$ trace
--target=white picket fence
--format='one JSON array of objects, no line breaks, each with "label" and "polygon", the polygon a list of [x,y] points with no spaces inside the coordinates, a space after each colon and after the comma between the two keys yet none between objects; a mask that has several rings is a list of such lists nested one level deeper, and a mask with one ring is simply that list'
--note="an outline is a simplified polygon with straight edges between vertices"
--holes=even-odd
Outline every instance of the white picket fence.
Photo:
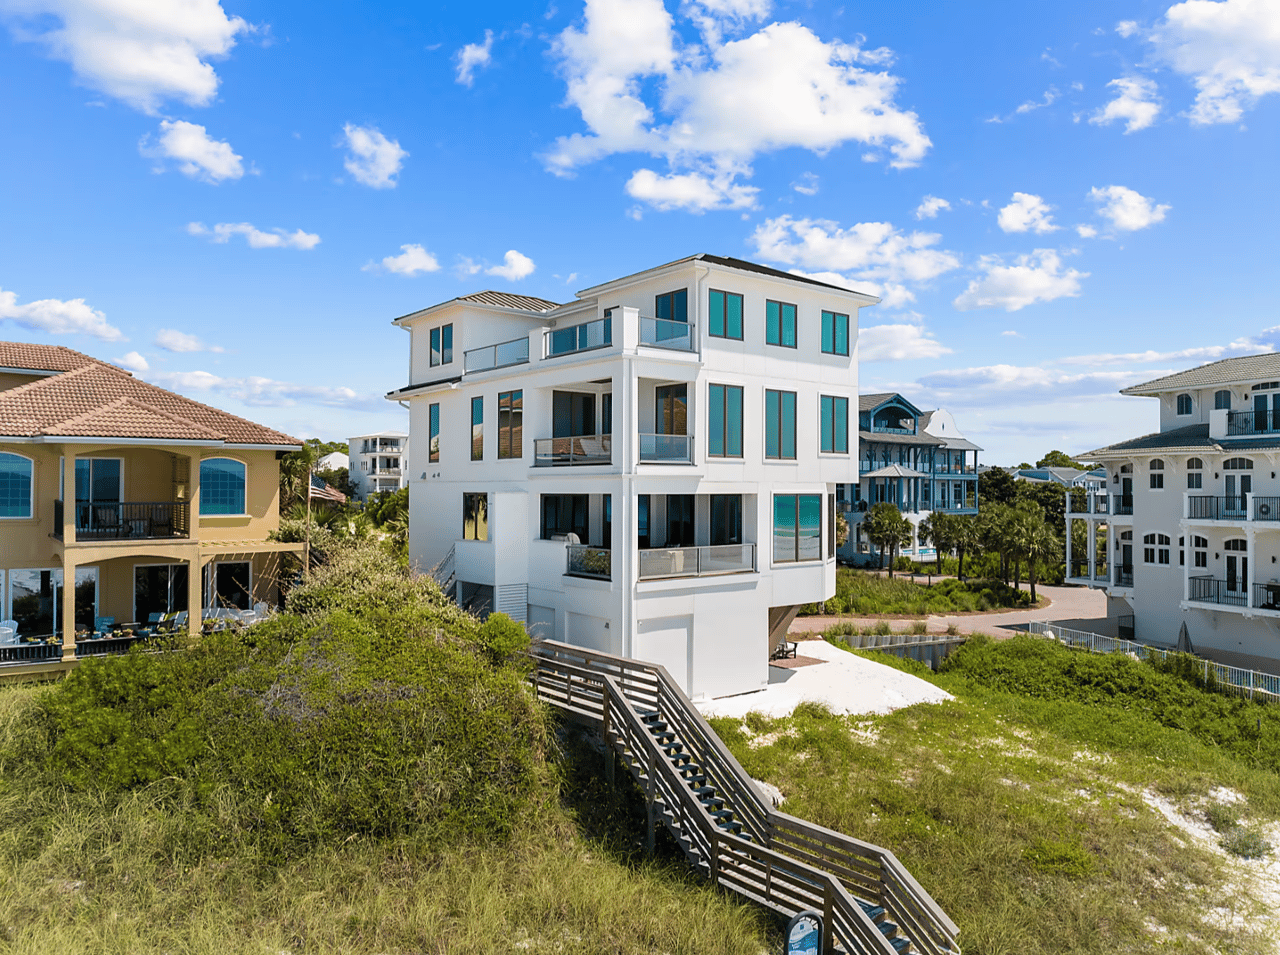
[{"label": "white picket fence", "polygon": [[[1029,627],[1030,632],[1055,639],[1069,647],[1097,653],[1128,653],[1144,660],[1149,658],[1162,659],[1175,652],[1126,640],[1068,628],[1052,622],[1031,621]],[[1222,691],[1249,698],[1267,702],[1280,702],[1280,676],[1263,672],[1232,667],[1199,658],[1206,681],[1212,673]]]}]

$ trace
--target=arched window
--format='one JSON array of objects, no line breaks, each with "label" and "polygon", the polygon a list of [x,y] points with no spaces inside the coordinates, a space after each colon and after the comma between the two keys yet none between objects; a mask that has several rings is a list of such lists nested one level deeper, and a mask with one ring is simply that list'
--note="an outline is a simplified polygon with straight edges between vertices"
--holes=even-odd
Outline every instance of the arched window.
[{"label": "arched window", "polygon": [[1203,470],[1203,463],[1202,459],[1196,457],[1188,458],[1187,466],[1188,470]]},{"label": "arched window", "polygon": [[200,515],[241,515],[245,513],[246,495],[246,467],[242,462],[227,458],[211,458],[200,461]]},{"label": "arched window", "polygon": [[1187,489],[1202,489],[1202,476],[1203,463],[1202,459],[1196,457],[1188,458],[1187,467]]},{"label": "arched window", "polygon": [[1223,470],[1252,470],[1254,464],[1253,460],[1247,458],[1237,457],[1228,459],[1223,464]]},{"label": "arched window", "polygon": [[1153,459],[1150,463],[1149,468],[1150,472],[1150,488],[1155,489],[1162,489],[1164,486],[1164,463],[1162,459]]},{"label": "arched window", "polygon": [[1223,389],[1215,392],[1215,409],[1220,410],[1225,409],[1229,410],[1231,406],[1231,391]]},{"label": "arched window", "polygon": [[1168,565],[1170,561],[1170,544],[1171,540],[1168,535],[1152,533],[1144,536],[1144,563]]},{"label": "arched window", "polygon": [[1206,538],[1199,536],[1193,536],[1193,548],[1194,566],[1198,568],[1207,568],[1207,554],[1208,542]]},{"label": "arched window", "polygon": [[1192,399],[1190,394],[1183,394],[1177,395],[1177,414],[1181,416],[1192,414]]},{"label": "arched window", "polygon": [[6,452],[0,452],[0,518],[32,518],[33,460],[22,456]]},{"label": "arched window", "polygon": [[1223,548],[1225,551],[1238,552],[1247,552],[1247,541],[1244,539],[1232,539],[1224,542]]},{"label": "arched window", "polygon": [[1120,468],[1120,474],[1129,474],[1133,473],[1133,468],[1132,464],[1123,464]]}]

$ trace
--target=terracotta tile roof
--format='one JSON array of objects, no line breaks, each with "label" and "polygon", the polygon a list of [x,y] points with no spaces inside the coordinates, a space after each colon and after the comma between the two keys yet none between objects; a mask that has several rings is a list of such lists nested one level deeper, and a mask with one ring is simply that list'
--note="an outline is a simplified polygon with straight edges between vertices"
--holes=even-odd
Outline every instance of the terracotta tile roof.
[{"label": "terracotta tile roof", "polygon": [[[60,436],[211,441],[251,445],[302,445],[296,438],[144,382],[125,371],[62,347],[0,343],[0,362],[10,357],[48,362],[60,359],[63,364],[78,363],[72,368],[0,393],[0,434],[18,437]],[[15,364],[6,367],[40,367]]]},{"label": "terracotta tile roof", "polygon": [[97,359],[66,347],[14,342],[0,342],[0,368],[18,368],[36,371],[61,372],[70,371],[88,364],[97,363]]}]

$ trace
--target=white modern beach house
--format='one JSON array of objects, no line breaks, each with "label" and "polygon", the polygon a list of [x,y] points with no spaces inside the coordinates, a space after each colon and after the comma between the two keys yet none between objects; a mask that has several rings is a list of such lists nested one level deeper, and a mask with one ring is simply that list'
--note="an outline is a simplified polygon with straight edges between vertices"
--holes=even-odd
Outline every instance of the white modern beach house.
[{"label": "white modern beach house", "polygon": [[364,502],[372,494],[397,491],[407,486],[407,473],[405,463],[408,451],[408,434],[398,431],[384,431],[349,438],[348,477],[355,497]]},{"label": "white modern beach house", "polygon": [[[1121,390],[1122,394],[1158,398],[1160,405],[1160,431],[1083,454],[1105,465],[1109,493],[1076,495],[1067,515],[1068,581],[1107,589],[1109,617],[1118,618],[1120,635],[1144,642],[1186,648],[1224,663],[1273,669],[1280,656],[1280,426],[1280,355],[1268,354],[1219,361]],[[1094,542],[1080,554],[1078,541]],[[1077,529],[1075,550],[1070,530]]]},{"label": "white modern beach house", "polygon": [[768,682],[768,660],[800,606],[834,595],[836,564],[836,488],[857,481],[857,311],[878,298],[744,261],[703,253],[586,289],[568,304],[492,291],[464,296],[394,319],[411,334],[409,384],[387,396],[410,407],[410,556],[422,571],[432,571],[466,607],[499,610],[527,623],[533,634],[664,665],[693,698],[715,697],[757,688]]}]

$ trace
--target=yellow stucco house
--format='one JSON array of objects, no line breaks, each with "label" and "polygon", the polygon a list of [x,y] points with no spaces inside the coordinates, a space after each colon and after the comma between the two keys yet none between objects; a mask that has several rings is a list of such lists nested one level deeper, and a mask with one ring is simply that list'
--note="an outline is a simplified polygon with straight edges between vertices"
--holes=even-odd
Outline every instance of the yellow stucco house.
[{"label": "yellow stucco house", "polygon": [[102,647],[85,639],[104,617],[144,624],[155,615],[185,611],[193,633],[209,608],[250,609],[259,604],[276,605],[282,555],[303,546],[268,541],[279,522],[279,459],[302,444],[295,438],[143,382],[125,370],[64,347],[0,342],[0,638],[0,672],[65,669],[80,656]]}]

